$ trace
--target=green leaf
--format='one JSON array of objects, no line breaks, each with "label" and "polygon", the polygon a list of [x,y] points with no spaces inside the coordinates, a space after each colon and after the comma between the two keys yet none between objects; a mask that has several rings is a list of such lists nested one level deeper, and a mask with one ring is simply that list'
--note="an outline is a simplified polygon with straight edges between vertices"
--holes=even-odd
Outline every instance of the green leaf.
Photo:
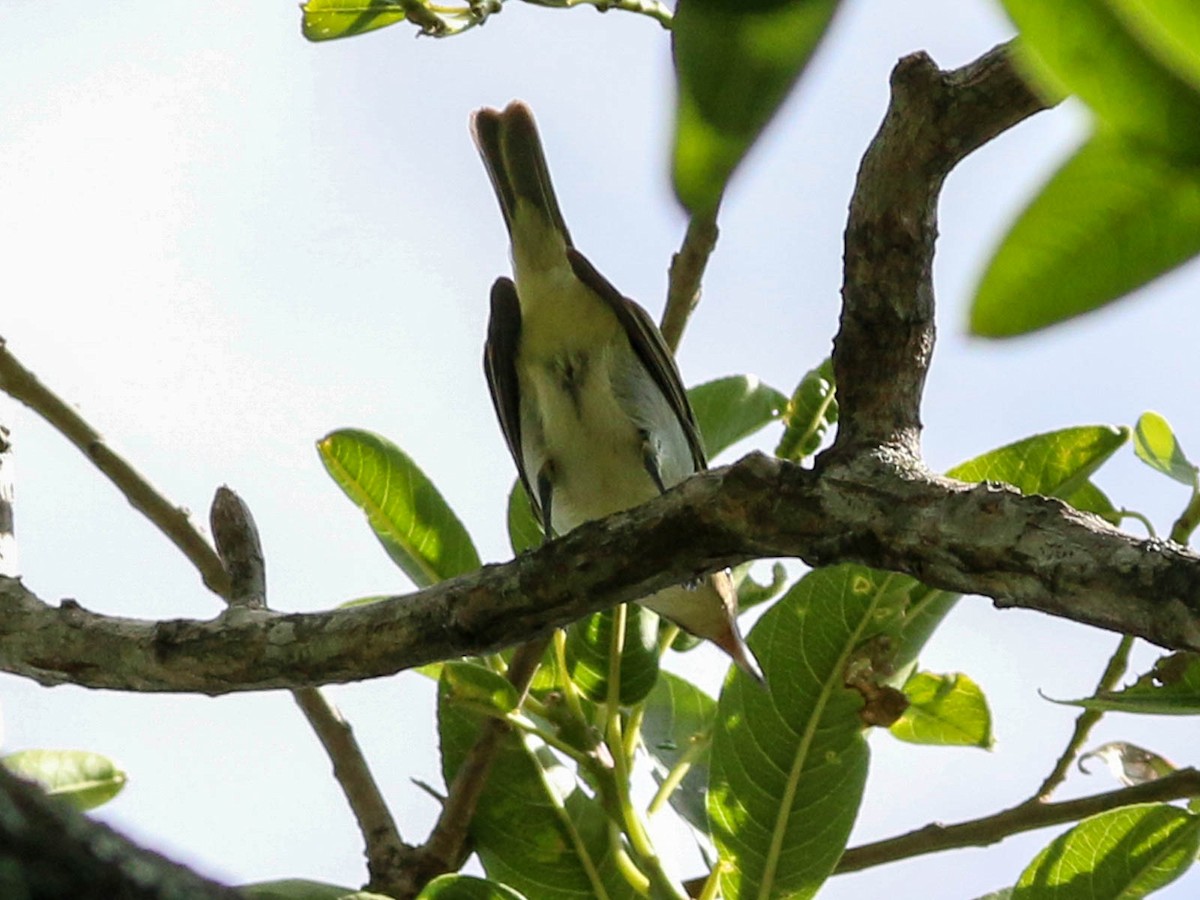
[{"label": "green leaf", "polygon": [[319,42],[355,36],[397,23],[405,19],[405,13],[401,5],[393,0],[310,0],[302,5],[302,35],[310,41]]},{"label": "green leaf", "polygon": [[845,686],[847,669],[860,648],[893,627],[903,598],[892,591],[890,575],[855,566],[838,566],[810,572],[761,617],[748,639],[763,667],[771,691],[764,691],[739,672],[731,673],[719,700],[712,752],[708,807],[710,828],[722,859],[721,890],[726,898],[765,897],[811,898],[839,860],[860,804],[869,756],[859,716],[861,696]]},{"label": "green leaf", "polygon": [[[586,697],[602,703],[607,698],[609,681],[609,663],[616,610],[606,610],[574,623],[567,630],[566,649],[567,665],[571,679]],[[659,619],[653,612],[637,604],[627,604],[626,609],[626,625],[620,673],[620,701],[624,706],[640,702],[652,689],[659,672],[659,657],[657,641]]]},{"label": "green leaf", "polygon": [[1187,457],[1167,420],[1156,412],[1149,411],[1142,414],[1134,430],[1134,448],[1136,456],[1148,465],[1175,480],[1190,487],[1197,486],[1197,468]]},{"label": "green leaf", "polygon": [[813,454],[818,450],[826,434],[838,420],[838,406],[831,358],[826,358],[820,365],[806,373],[797,386],[785,410],[783,417],[785,431],[775,451],[779,458],[797,461]]},{"label": "green leaf", "polygon": [[438,677],[445,690],[445,702],[467,702],[490,707],[502,713],[512,712],[519,704],[521,698],[512,683],[498,673],[478,664],[466,662],[445,662]]},{"label": "green leaf", "polygon": [[237,886],[238,894],[248,900],[389,900],[382,895],[360,891],[350,888],[302,879],[282,879]]},{"label": "green leaf", "polygon": [[1200,847],[1200,817],[1166,804],[1143,804],[1124,807],[1090,817],[1053,841],[1038,855],[1022,875],[1012,895],[1013,900],[1093,900],[1140,898],[1175,880],[1190,867]]},{"label": "green leaf", "polygon": [[[1194,126],[1200,119],[1200,71],[1195,66],[1195,46],[1188,52],[1170,52],[1162,36],[1179,28],[1200,32],[1200,10],[1195,4],[1173,3],[1169,7],[1137,0],[1004,0],[1004,5],[1021,31],[1020,52],[1026,56],[1033,77],[1050,73],[1054,82],[1050,88],[1066,88],[1079,96],[1106,125],[1142,144],[1150,143],[1172,154],[1200,157],[1200,132]],[[1180,41],[1171,41],[1178,51]]]},{"label": "green leaf", "polygon": [[837,0],[678,0],[672,31],[677,93],[673,162],[673,175],[676,193],[683,205],[696,215],[714,213],[730,175],[792,88],[821,39],[838,5]]},{"label": "green leaf", "polygon": [[643,743],[656,764],[652,774],[659,785],[674,771],[677,776],[687,767],[678,785],[669,797],[670,804],[681,817],[702,832],[707,833],[708,827],[705,803],[709,771],[709,754],[717,706],[715,701],[692,683],[670,673],[663,672],[645,701],[642,728]]},{"label": "green leaf", "polygon": [[1085,764],[1091,759],[1098,759],[1102,761],[1114,778],[1127,787],[1150,782],[1176,771],[1177,767],[1159,754],[1125,741],[1112,741],[1101,745],[1092,751],[1082,754],[1078,760],[1078,768],[1086,774],[1092,774]]},{"label": "green leaf", "polygon": [[1130,687],[1117,691],[1101,692],[1092,697],[1073,701],[1054,701],[1096,710],[1159,715],[1200,715],[1200,654],[1188,653],[1176,653],[1159,659],[1151,672],[1142,676]]},{"label": "green leaf", "polygon": [[424,588],[446,579],[477,570],[480,566],[479,557],[467,531],[438,491],[414,462],[399,448],[383,437],[366,431],[348,429],[333,432],[318,442],[318,451],[327,470],[348,497],[366,513],[369,524],[388,554],[419,588]]},{"label": "green leaf", "polygon": [[1086,481],[1074,490],[1060,495],[1061,499],[1080,511],[1093,513],[1114,525],[1119,525],[1123,518],[1121,512],[1117,510],[1108,496],[1091,481]]},{"label": "green leaf", "polygon": [[1155,0],[1151,3],[1144,0],[1110,0],[1114,12],[1122,18],[1124,25],[1150,55],[1193,85],[1200,86],[1200,11],[1192,0]]},{"label": "green leaf", "polygon": [[754,562],[741,564],[733,568],[731,573],[738,596],[738,613],[744,613],[748,610],[772,599],[780,593],[786,581],[787,573],[783,564],[777,561],[772,564],[770,582],[760,584],[749,574]]},{"label": "green leaf", "polygon": [[688,395],[709,459],[714,458],[734,443],[756,432],[778,418],[787,402],[787,398],[777,390],[764,384],[752,374],[722,378],[691,388]]},{"label": "green leaf", "polygon": [[[546,749],[532,750],[523,735],[511,731],[503,736],[469,830],[472,842],[489,877],[531,897],[579,898],[585,900],[606,896],[611,900],[631,900],[638,895],[620,874],[610,839],[610,821],[597,802],[581,790],[575,775]],[[444,680],[439,683],[438,715],[444,779],[449,784],[479,733],[481,717],[451,702],[449,687]]]},{"label": "green leaf", "polygon": [[967,482],[998,481],[1012,485],[1024,493],[1063,498],[1078,492],[1094,472],[1129,439],[1129,429],[1110,426],[1079,426],[1036,435],[988,452],[974,459],[954,467],[946,473],[948,477]]},{"label": "green leaf", "polygon": [[909,701],[908,708],[890,728],[891,734],[904,741],[917,744],[951,746],[975,746],[990,750],[994,745],[990,711],[983,693],[977,684],[961,673],[942,675],[925,672],[915,672],[905,682],[903,691]]},{"label": "green leaf", "polygon": [[516,555],[538,547],[543,543],[543,534],[540,524],[535,516],[527,494],[521,481],[517,478],[509,495],[507,522],[510,544]]},{"label": "green leaf", "polygon": [[[994,254],[975,293],[970,316],[970,331],[985,337],[1007,337],[1036,330],[1095,309],[1117,299],[1187,261],[1200,251],[1200,162],[1183,162],[1124,143],[1109,135],[1096,134],[1062,166],[1020,216]],[[1190,119],[1187,126],[1200,135]]]},{"label": "green leaf", "polygon": [[114,798],[123,788],[127,779],[126,773],[107,757],[88,751],[32,749],[12,753],[0,758],[0,762],[12,773],[38,783],[47,794],[63,797],[80,810],[94,809]]},{"label": "green leaf", "polygon": [[474,877],[455,874],[441,875],[428,883],[418,896],[418,900],[526,900],[523,895],[500,883]]}]

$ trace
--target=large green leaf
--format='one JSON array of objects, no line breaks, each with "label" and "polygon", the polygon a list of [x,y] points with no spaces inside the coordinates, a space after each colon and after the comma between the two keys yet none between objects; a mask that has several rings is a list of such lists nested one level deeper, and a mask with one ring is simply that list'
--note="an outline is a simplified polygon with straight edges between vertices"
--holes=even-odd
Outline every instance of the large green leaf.
[{"label": "large green leaf", "polygon": [[948,470],[946,476],[967,482],[1000,481],[1011,485],[1026,493],[1063,498],[1079,490],[1093,473],[1130,439],[1128,429],[1102,425],[1072,427],[1033,436],[991,451]]},{"label": "large green leaf", "polygon": [[823,362],[809,372],[801,379],[787,405],[783,416],[785,430],[775,451],[778,457],[795,461],[802,459],[816,452],[830,428],[837,422],[838,408],[832,363],[831,358],[826,358]]},{"label": "large green leaf", "polygon": [[734,443],[754,433],[779,418],[787,402],[783,394],[751,375],[726,377],[691,388],[688,392],[689,401],[695,414],[708,458],[714,458]]},{"label": "large green leaf", "polygon": [[350,499],[365,512],[370,526],[388,554],[418,587],[424,588],[443,580],[473,571],[480,567],[479,557],[467,531],[432,483],[405,453],[385,438],[366,431],[347,429],[333,432],[318,442],[318,450],[326,469]]},{"label": "large green leaf", "polygon": [[903,691],[909,702],[907,709],[889,729],[894,736],[909,743],[949,746],[975,746],[990,750],[994,744],[990,711],[982,691],[974,681],[960,673],[942,675],[926,672],[914,672],[904,684]]},{"label": "large green leaf", "polygon": [[673,157],[673,173],[676,192],[684,206],[698,215],[715,211],[730,175],[788,94],[821,39],[838,5],[838,0],[678,0],[673,29],[673,46],[677,85],[677,98]]},{"label": "large green leaf", "polygon": [[1149,411],[1142,414],[1134,428],[1134,447],[1137,457],[1153,468],[1173,479],[1190,487],[1197,486],[1197,467],[1188,459],[1167,420],[1158,413]]},{"label": "large green leaf", "polygon": [[[625,900],[637,894],[620,873],[610,835],[610,822],[597,801],[582,791],[573,772],[560,764],[547,749],[533,750],[522,735],[514,731],[503,736],[470,828],[471,840],[489,877],[531,897]],[[444,779],[449,784],[479,733],[481,717],[452,702],[453,693],[444,678],[439,684],[438,717]]]},{"label": "large green leaf", "polygon": [[[602,703],[607,697],[609,685],[609,667],[616,610],[605,610],[572,624],[567,630],[566,653],[569,675],[586,697]],[[625,609],[626,623],[621,661],[619,693],[621,705],[632,705],[642,700],[652,689],[658,675],[658,616],[638,604],[630,604]]]},{"label": "large green leaf", "polygon": [[1159,715],[1200,715],[1200,653],[1176,653],[1159,659],[1152,670],[1138,679],[1133,685],[1122,690],[1098,693],[1092,697],[1074,701],[1063,701],[1090,709]]},{"label": "large green leaf", "polygon": [[860,803],[867,769],[868,751],[862,732],[860,695],[846,687],[847,670],[860,648],[892,626],[902,598],[890,588],[895,577],[856,566],[838,566],[809,573],[760,619],[748,639],[763,667],[771,691],[763,691],[740,672],[731,673],[719,700],[710,765],[709,822],[722,864],[721,888],[727,900],[774,897],[811,898],[834,867],[843,850]]},{"label": "large green leaf", "polygon": [[1142,897],[1173,881],[1191,866],[1200,845],[1200,817],[1166,804],[1144,804],[1124,807],[1090,817],[1053,841],[1038,855],[1022,875],[1012,895],[1012,900],[1122,900]]},{"label": "large green leaf", "polygon": [[663,672],[645,701],[642,734],[646,750],[657,763],[653,775],[659,784],[673,772],[678,776],[685,766],[686,771],[668,799],[676,812],[697,829],[707,833],[708,825],[705,804],[709,770],[709,749],[711,744],[717,705],[715,701],[692,683],[670,673]]},{"label": "large green leaf", "polygon": [[1136,139],[1138,144],[1152,144],[1173,155],[1200,157],[1200,130],[1194,126],[1200,119],[1200,68],[1194,47],[1188,52],[1180,47],[1182,42],[1166,37],[1182,31],[1200,33],[1200,6],[1194,3],[1150,4],[1137,0],[1004,0],[1004,5],[1021,31],[1020,51],[1028,56],[1033,76],[1050,74],[1054,88],[1064,88],[1077,94],[1107,126]]},{"label": "large green leaf", "polygon": [[457,874],[449,874],[437,877],[427,884],[418,896],[418,900],[524,900],[524,896],[511,888],[493,881]]},{"label": "large green leaf", "polygon": [[113,799],[124,787],[128,776],[111,759],[91,751],[32,749],[12,753],[0,758],[0,763],[15,774],[38,783],[46,793],[64,798],[81,810],[93,809]]},{"label": "large green leaf", "polygon": [[406,17],[403,7],[394,0],[309,0],[302,5],[302,34],[308,41],[319,42],[359,35],[400,22]]},{"label": "large green leaf", "polygon": [[[1062,166],[1020,216],[991,259],[977,288],[970,315],[971,332],[988,337],[1007,337],[1032,331],[1092,310],[1113,301],[1187,261],[1200,250],[1200,162],[1172,159],[1103,134],[1096,134]],[[1200,136],[1192,121],[1188,126]]]}]

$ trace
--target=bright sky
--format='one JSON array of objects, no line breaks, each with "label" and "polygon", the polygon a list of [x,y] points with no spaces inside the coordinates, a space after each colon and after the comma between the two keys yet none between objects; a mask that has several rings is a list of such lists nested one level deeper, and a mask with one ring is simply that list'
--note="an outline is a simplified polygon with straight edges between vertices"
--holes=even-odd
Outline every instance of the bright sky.
[{"label": "bright sky", "polygon": [[[489,283],[507,268],[503,226],[465,127],[470,110],[522,97],[537,111],[564,210],[577,243],[612,281],[658,314],[669,260],[685,226],[664,177],[671,91],[667,35],[652,21],[617,12],[553,11],[512,2],[484,28],[448,41],[416,40],[403,26],[333,45],[304,43],[294,2],[174,4],[130,0],[71,16],[31,0],[15,0],[0,13],[8,45],[0,56],[0,333],[19,357],[80,410],[168,495],[204,518],[215,487],[229,483],[254,509],[267,554],[272,607],[303,611],[409,587],[320,466],[313,443],[334,427],[359,426],[390,436],[421,464],[467,524],[486,560],[507,559],[503,501],[514,474],[488,400],[480,363]],[[1009,35],[993,0],[851,0],[807,79],[730,190],[705,295],[679,355],[686,382],[751,371],[785,392],[828,352],[837,321],[843,219],[858,161],[884,110],[888,70],[901,54],[924,48],[943,66],[962,65]],[[940,338],[925,409],[927,458],[938,469],[1037,431],[1088,423],[1132,424],[1145,408],[1160,410],[1200,455],[1195,409],[1198,270],[1193,265],[1093,319],[1009,344],[970,342],[961,334],[970,287],[1007,220],[1084,133],[1085,115],[1071,107],[1039,116],[980,152],[950,178],[943,201],[937,274]],[[132,783],[99,815],[141,840],[232,882],[300,876],[356,885],[366,878],[358,836],[316,741],[285,694],[213,699],[52,690],[0,676],[5,748],[80,747],[112,755],[128,769]],[[1072,712],[1042,700],[1086,695],[1116,642],[1115,636],[966,599],[928,647],[923,667],[971,674],[992,701],[998,745],[994,752],[911,748],[880,734],[854,842],[997,810],[1028,795],[1049,769],[1069,734]],[[17,527],[26,584],[48,601],[70,596],[94,611],[150,618],[213,617],[221,608],[182,559],[57,433],[19,410]],[[430,683],[413,674],[329,691],[359,733],[408,841],[422,839],[437,810],[410,778],[440,784]],[[1051,834],[1043,831],[990,849],[955,853],[832,880],[820,897],[847,900],[904,885],[900,896],[958,900],[1010,884]],[[1097,479],[1117,502],[1146,512],[1164,531],[1187,497],[1126,453]],[[1093,741],[1128,739],[1194,765],[1194,722],[1110,718]],[[714,690],[725,663],[702,649],[677,666]],[[1109,789],[1106,778],[1074,775],[1062,796]],[[1194,879],[1159,896],[1192,896]]]}]

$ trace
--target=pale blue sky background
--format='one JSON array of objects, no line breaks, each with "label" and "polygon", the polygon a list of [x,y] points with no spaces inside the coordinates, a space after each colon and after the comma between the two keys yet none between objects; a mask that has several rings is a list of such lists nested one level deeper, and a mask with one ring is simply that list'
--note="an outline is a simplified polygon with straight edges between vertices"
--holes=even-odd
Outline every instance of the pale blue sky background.
[{"label": "pale blue sky background", "polygon": [[[267,552],[271,606],[300,611],[409,587],[320,467],[313,442],[333,428],[356,425],[390,436],[422,465],[466,523],[487,561],[507,558],[503,504],[514,473],[489,404],[480,364],[489,283],[508,267],[502,224],[465,126],[471,109],[523,97],[538,113],[566,216],[577,242],[607,276],[658,315],[668,261],[686,222],[670,196],[665,167],[672,91],[666,32],[631,14],[547,10],[512,2],[484,28],[448,41],[415,40],[405,27],[321,47],[303,42],[293,2],[125,3],[74,9],[28,0],[8,0],[0,14],[0,331],[13,351],[92,421],[170,497],[206,516],[213,489],[228,483],[253,507]],[[705,297],[679,355],[688,383],[749,371],[784,391],[828,352],[837,319],[842,229],[857,162],[885,109],[888,71],[901,54],[926,48],[943,67],[966,63],[1009,34],[992,0],[850,0],[810,73],[729,191]],[[1038,431],[1084,423],[1131,424],[1144,408],[1158,408],[1200,454],[1200,426],[1195,418],[1198,269],[1189,267],[1097,317],[1029,339],[996,345],[966,339],[962,330],[969,288],[1010,216],[1085,131],[1085,115],[1070,107],[1036,117],[974,156],[946,184],[937,272],[940,338],[924,413],[926,456],[937,469]],[[300,875],[356,885],[365,877],[358,837],[317,743],[286,694],[205,698],[48,690],[0,676],[5,748],[82,747],[113,755],[132,775],[126,791],[99,815],[141,840],[232,882]],[[970,673],[994,704],[996,751],[911,748],[879,734],[855,842],[990,812],[1027,797],[1048,770],[1070,731],[1072,713],[1037,696],[1078,697],[1090,690],[1116,637],[968,598],[927,647],[926,668]],[[146,618],[211,617],[221,609],[183,559],[42,421],[17,410],[18,530],[25,582],[46,599],[73,597],[91,610]],[[329,691],[359,733],[407,839],[421,840],[437,810],[410,779],[439,783],[430,683],[413,674]],[[1010,883],[1053,832],[1039,832],[994,847],[933,857],[830,881],[821,897],[969,898]],[[1186,496],[1125,454],[1098,477],[1117,503],[1145,510],[1164,530]],[[1112,718],[1098,729],[1094,743],[1120,738],[1146,744],[1182,764],[1195,764],[1195,721]],[[703,649],[676,666],[715,690],[725,662]],[[1074,775],[1062,796],[1111,788],[1107,778]],[[1192,896],[1198,876],[1161,896]]]}]

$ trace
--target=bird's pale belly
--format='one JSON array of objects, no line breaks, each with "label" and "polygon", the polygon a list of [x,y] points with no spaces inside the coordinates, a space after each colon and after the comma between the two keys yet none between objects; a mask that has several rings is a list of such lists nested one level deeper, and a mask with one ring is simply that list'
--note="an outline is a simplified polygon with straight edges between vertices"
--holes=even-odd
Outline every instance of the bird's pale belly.
[{"label": "bird's pale belly", "polygon": [[588,520],[596,519],[639,504],[656,496],[657,490],[644,465],[642,436],[627,416],[611,399],[611,395],[590,389],[586,384],[576,400],[565,396],[550,402],[567,407],[560,410],[549,410],[543,421],[543,457],[552,467],[553,502],[552,509],[555,530],[561,534]]}]

